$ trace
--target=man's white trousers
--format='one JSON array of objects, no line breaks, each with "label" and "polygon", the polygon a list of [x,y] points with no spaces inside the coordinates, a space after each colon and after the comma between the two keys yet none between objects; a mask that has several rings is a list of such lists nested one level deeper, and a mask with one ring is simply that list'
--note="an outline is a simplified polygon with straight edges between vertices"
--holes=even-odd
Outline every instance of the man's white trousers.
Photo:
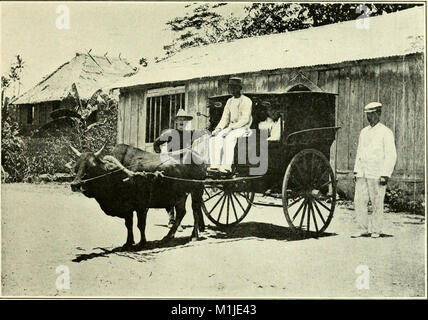
[{"label": "man's white trousers", "polygon": [[216,168],[221,167],[227,170],[231,170],[232,165],[234,160],[234,151],[238,138],[248,136],[248,128],[240,128],[231,130],[225,137],[221,136],[228,130],[224,129],[215,136],[211,138],[210,143],[210,163],[212,168]]},{"label": "man's white trousers", "polygon": [[[354,201],[356,219],[359,231],[370,233],[382,233],[384,208],[384,202],[386,187],[386,185],[380,185],[380,178],[375,179],[358,177],[356,181]],[[370,199],[372,206],[372,212],[368,212],[368,203]]]}]

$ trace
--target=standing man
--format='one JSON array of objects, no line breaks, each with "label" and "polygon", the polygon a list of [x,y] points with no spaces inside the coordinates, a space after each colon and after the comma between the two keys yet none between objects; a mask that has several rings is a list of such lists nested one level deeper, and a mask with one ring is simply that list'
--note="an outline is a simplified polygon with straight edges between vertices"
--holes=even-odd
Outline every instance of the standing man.
[{"label": "standing man", "polygon": [[251,99],[241,94],[242,86],[242,79],[233,77],[229,79],[228,89],[232,96],[226,103],[221,119],[216,128],[212,133],[212,137],[210,143],[210,166],[209,170],[214,171],[219,171],[223,174],[228,175],[232,172],[232,166],[234,158],[234,150],[238,138],[248,136],[250,132],[250,128],[252,121],[252,103]]},{"label": "standing man", "polygon": [[[184,110],[180,108],[175,117],[175,126],[176,128],[164,130],[158,138],[154,142],[153,146],[156,153],[161,153],[161,146],[167,144],[167,152],[175,151],[187,148],[191,145],[192,141],[192,135],[194,131],[186,129],[188,123],[194,118]],[[174,132],[178,133],[179,137],[179,141],[173,141]],[[186,137],[185,136],[185,131],[188,131]]]},{"label": "standing man", "polygon": [[[170,129],[164,130],[158,138],[154,142],[153,146],[156,153],[166,152],[168,153],[192,147],[192,141],[199,138],[209,131],[203,130],[193,130],[189,129],[190,121],[194,118],[187,113],[184,109],[180,108],[175,117],[175,129]],[[168,227],[170,228],[174,225],[175,219],[174,212],[174,208],[171,208],[168,212],[169,216],[169,220]],[[185,229],[180,225],[177,230],[180,232]],[[165,146],[166,148],[162,150],[161,147]],[[181,156],[180,154],[177,156]],[[175,137],[176,139],[172,138]]]},{"label": "standing man", "polygon": [[[359,138],[357,153],[354,169],[355,189],[355,194],[354,201],[356,215],[359,231],[351,236],[358,237],[371,234],[372,239],[380,237],[382,230],[385,190],[388,181],[392,174],[397,158],[395,143],[393,134],[391,130],[379,122],[382,109],[382,104],[378,102],[372,102],[365,106],[364,112],[370,125],[362,129]],[[368,214],[368,202],[370,199],[372,206],[372,213]]]}]

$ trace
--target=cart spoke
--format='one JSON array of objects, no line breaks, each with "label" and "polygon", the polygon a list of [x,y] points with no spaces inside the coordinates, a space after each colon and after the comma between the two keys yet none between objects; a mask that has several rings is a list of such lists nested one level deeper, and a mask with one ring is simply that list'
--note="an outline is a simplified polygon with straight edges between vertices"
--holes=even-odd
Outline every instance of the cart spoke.
[{"label": "cart spoke", "polygon": [[233,193],[231,196],[231,203],[235,218],[236,218],[236,221],[238,221],[238,218],[234,204],[234,202],[232,198]]},{"label": "cart spoke", "polygon": [[[307,173],[308,169],[307,171],[308,168],[307,163],[306,154],[302,154],[302,160],[301,162],[304,170],[305,169],[307,169],[303,171],[306,173]],[[306,179],[306,176],[305,177]]]},{"label": "cart spoke", "polygon": [[210,195],[210,194],[204,186],[204,191],[209,197]]},{"label": "cart spoke", "polygon": [[300,221],[299,228],[302,228],[303,223],[306,211],[307,205],[306,201],[303,209],[303,211],[302,216]]},{"label": "cart spoke", "polygon": [[234,193],[232,193],[232,195],[238,203],[242,210],[245,212],[245,209],[244,208]]},{"label": "cart spoke", "polygon": [[306,189],[308,186],[307,182],[307,178],[305,174],[300,171],[300,168],[298,164],[295,165],[296,170],[295,170],[298,174],[301,180],[298,183],[299,185],[303,187],[303,189]]},{"label": "cart spoke", "polygon": [[226,224],[230,223],[229,222],[229,214],[230,198],[232,196],[228,195],[227,198],[227,211]]},{"label": "cart spoke", "polygon": [[319,161],[316,162],[317,164],[314,171],[312,176],[314,177],[313,185],[316,185],[318,181],[318,179],[317,178],[320,173],[320,172],[322,168],[322,162],[321,165]]},{"label": "cart spoke", "polygon": [[251,201],[244,193],[244,195],[239,192],[237,192],[237,193],[246,199],[248,203],[251,203]]},{"label": "cart spoke", "polygon": [[305,204],[306,202],[306,200],[304,200],[301,204],[300,206],[295,213],[292,219],[292,221],[294,221],[298,214]]},{"label": "cart spoke", "polygon": [[220,202],[225,196],[225,193],[224,196],[223,194],[221,198],[220,196],[220,198],[216,203],[211,209],[208,214],[210,215]]},{"label": "cart spoke", "polygon": [[314,210],[312,203],[311,201],[310,206],[310,210],[312,213],[313,218],[316,232],[318,233],[319,231],[317,224],[316,218]]},{"label": "cart spoke", "polygon": [[[299,174],[298,172],[296,175],[297,170],[293,170],[290,175],[295,186],[294,189],[296,190],[303,191],[305,188],[303,184],[302,186],[302,179]],[[300,181],[299,179],[300,177]]]},{"label": "cart spoke", "polygon": [[211,196],[209,194],[209,198],[204,200],[203,202],[206,202],[210,200],[218,195],[224,191],[219,191],[219,192]]},{"label": "cart spoke", "polygon": [[314,198],[315,201],[317,202],[323,207],[327,210],[329,211],[332,210],[325,205],[325,204],[318,200],[319,199]]},{"label": "cart spoke", "polygon": [[223,209],[224,205],[226,201],[227,196],[225,193],[224,199],[221,206],[220,210],[217,220],[218,223],[220,220],[220,219]]},{"label": "cart spoke", "polygon": [[293,201],[289,206],[288,204],[288,208],[291,208],[294,204],[298,203],[302,198],[303,200],[303,196],[300,196],[296,199],[298,200]]},{"label": "cart spoke", "polygon": [[321,176],[316,179],[315,184],[316,185],[321,182],[322,184],[323,179],[327,173],[328,176],[329,174],[329,170],[327,170],[323,172]]},{"label": "cart spoke", "polygon": [[310,226],[311,210],[311,203],[312,202],[308,201],[308,208],[307,223],[307,231],[310,231]]},{"label": "cart spoke", "polygon": [[325,224],[325,220],[322,215],[319,208],[318,207],[316,203],[317,202],[313,202],[315,208],[321,219],[323,223],[324,224]]},{"label": "cart spoke", "polygon": [[332,183],[332,180],[330,180],[320,186],[319,186],[316,188],[320,190],[326,187]]}]

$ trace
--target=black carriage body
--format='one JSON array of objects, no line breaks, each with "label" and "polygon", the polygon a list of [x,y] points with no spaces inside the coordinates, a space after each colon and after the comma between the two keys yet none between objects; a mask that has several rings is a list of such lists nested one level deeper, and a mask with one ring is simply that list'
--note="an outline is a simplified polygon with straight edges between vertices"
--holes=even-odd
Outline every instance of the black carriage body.
[{"label": "black carriage body", "polygon": [[[335,103],[336,95],[331,93],[304,91],[296,91],[283,93],[242,93],[253,101],[253,109],[252,113],[253,121],[251,128],[257,130],[259,122],[263,119],[263,111],[262,102],[266,101],[270,103],[270,109],[278,112],[281,116],[281,141],[268,143],[268,170],[263,181],[252,181],[246,188],[258,192],[262,192],[280,185],[286,169],[291,160],[296,154],[305,149],[316,149],[323,153],[327,159],[330,159],[330,150],[338,129],[335,125],[335,116],[336,112]],[[213,130],[220,120],[226,103],[231,95],[209,97],[209,108],[210,122],[209,129]],[[248,176],[250,165],[237,165],[239,175]],[[259,143],[257,143],[257,149],[259,148]],[[257,150],[257,155],[261,154]]]}]

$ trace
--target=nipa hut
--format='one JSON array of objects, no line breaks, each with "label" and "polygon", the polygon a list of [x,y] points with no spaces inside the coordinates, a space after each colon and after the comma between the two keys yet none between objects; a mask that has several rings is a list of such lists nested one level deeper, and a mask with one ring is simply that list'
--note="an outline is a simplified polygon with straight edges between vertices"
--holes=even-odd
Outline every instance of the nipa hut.
[{"label": "nipa hut", "polygon": [[76,53],[75,57],[62,65],[36,85],[12,102],[16,109],[16,117],[24,132],[28,132],[31,129],[37,128],[45,124],[51,120],[50,115],[52,111],[59,109],[71,109],[75,111],[83,107],[95,92],[116,82],[124,76],[135,71],[125,59],[121,58],[114,58],[106,56],[98,56],[87,53]]}]

